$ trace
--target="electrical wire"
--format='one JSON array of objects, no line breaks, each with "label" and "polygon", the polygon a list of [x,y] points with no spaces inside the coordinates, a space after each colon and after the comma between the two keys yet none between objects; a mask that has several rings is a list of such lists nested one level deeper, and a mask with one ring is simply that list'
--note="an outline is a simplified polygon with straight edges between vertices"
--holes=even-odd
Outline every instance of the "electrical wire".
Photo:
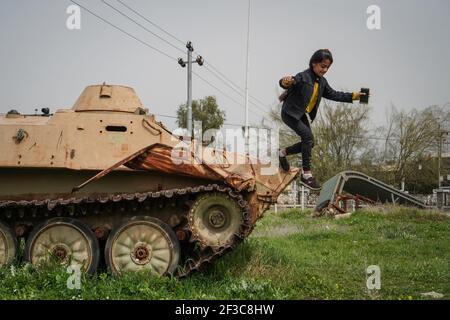
[{"label": "electrical wire", "polygon": [[177,61],[179,61],[177,59],[162,51],[142,40],[136,37],[119,27],[102,17],[85,7],[73,0],[69,0],[69,1],[82,8],[89,13],[94,16],[111,26],[125,34],[135,40],[148,47],[172,60]]},{"label": "electrical wire", "polygon": [[[94,12],[84,6],[73,0],[68,0],[71,2],[80,7],[92,15],[131,38],[172,60],[178,61],[178,59],[138,38]],[[122,12],[105,1],[102,0],[102,2],[116,11],[129,19],[145,30],[176,49],[184,53],[184,51],[164,39],[146,28]],[[120,0],[116,0],[121,4],[165,33],[181,43],[184,44],[184,42],[163,29],[143,16]],[[193,74],[197,76],[201,80],[225,96],[239,105],[243,106],[242,104],[212,84],[197,73],[193,71]],[[238,86],[210,63],[208,63],[209,67],[215,70],[215,73],[208,68],[206,69],[219,78],[217,74],[221,75],[226,80],[232,84],[232,85],[228,85],[231,89],[233,85],[239,90],[244,90]],[[370,136],[350,136],[350,138],[385,141],[397,141],[402,140],[399,138],[386,138]],[[280,132],[286,134],[295,134],[292,132],[280,129]],[[243,126],[239,124],[224,123],[224,125],[237,126]],[[178,118],[174,116],[155,114],[163,117]],[[251,127],[262,129],[267,129],[267,128],[251,126]],[[269,115],[271,114],[266,111],[262,111]],[[262,119],[270,120],[263,116]]]},{"label": "electrical wire", "polygon": [[122,1],[121,0],[117,0],[119,3],[134,13],[146,21],[151,24],[158,29],[171,37],[175,40],[179,42],[184,46],[186,43],[175,36],[147,18],[139,13],[139,12],[128,5]]},{"label": "electrical wire", "polygon": [[150,30],[121,11],[106,1],[105,0],[101,0],[102,2],[103,3],[117,12],[121,15],[125,17],[143,29],[159,39],[177,50],[183,53],[185,53],[185,51],[176,46],[162,37],[155,33]]},{"label": "electrical wire", "polygon": [[[226,76],[219,70],[210,63],[209,60],[205,60],[206,66],[205,64],[205,69],[215,76],[234,91],[243,96],[245,96],[241,93],[246,91],[243,88],[238,86],[238,85]],[[158,29],[184,45],[185,43],[177,37],[167,31],[156,23],[151,20],[140,13],[135,9],[120,0],[115,0],[125,7],[149,23]],[[108,3],[104,0],[101,1],[106,4],[142,28],[178,50],[184,53],[184,51],[154,33],[140,24],[130,17]],[[248,96],[265,107],[265,104],[258,99],[250,95]],[[251,103],[261,111],[265,112],[266,111],[256,104],[252,102]],[[197,55],[201,55],[198,52],[194,51]],[[210,70],[213,69],[214,71]]]}]

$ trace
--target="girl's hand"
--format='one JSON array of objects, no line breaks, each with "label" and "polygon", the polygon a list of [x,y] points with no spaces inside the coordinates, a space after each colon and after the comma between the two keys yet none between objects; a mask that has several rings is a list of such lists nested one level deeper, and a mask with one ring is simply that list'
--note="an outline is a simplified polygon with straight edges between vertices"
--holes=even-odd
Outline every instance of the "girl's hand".
[{"label": "girl's hand", "polygon": [[365,96],[368,94],[361,92],[353,92],[352,99],[353,100],[360,100],[361,96]]},{"label": "girl's hand", "polygon": [[282,85],[285,87],[289,87],[295,83],[295,81],[294,77],[290,76],[286,76],[282,78]]}]

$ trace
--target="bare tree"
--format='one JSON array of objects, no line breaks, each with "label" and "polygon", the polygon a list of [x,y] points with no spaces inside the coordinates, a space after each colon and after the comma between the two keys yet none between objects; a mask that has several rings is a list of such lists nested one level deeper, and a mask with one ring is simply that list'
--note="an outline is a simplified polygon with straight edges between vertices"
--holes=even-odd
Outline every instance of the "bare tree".
[{"label": "bare tree", "polygon": [[414,110],[410,111],[399,111],[394,107],[392,107],[389,119],[388,126],[389,130],[386,131],[385,140],[385,153],[386,159],[390,159],[385,163],[390,163],[392,168],[394,183],[399,184],[405,180],[407,176],[413,174],[425,160],[431,161],[432,155],[436,154],[438,137],[439,118],[436,117],[439,112],[438,107],[434,106],[421,111]]},{"label": "bare tree", "polygon": [[322,113],[314,127],[317,143],[316,155],[320,158],[326,156],[332,158],[336,169],[345,169],[350,168],[357,158],[358,154],[367,144],[366,136],[368,132],[367,127],[368,114],[369,110],[367,107],[358,107],[343,103],[335,104],[323,103]]}]

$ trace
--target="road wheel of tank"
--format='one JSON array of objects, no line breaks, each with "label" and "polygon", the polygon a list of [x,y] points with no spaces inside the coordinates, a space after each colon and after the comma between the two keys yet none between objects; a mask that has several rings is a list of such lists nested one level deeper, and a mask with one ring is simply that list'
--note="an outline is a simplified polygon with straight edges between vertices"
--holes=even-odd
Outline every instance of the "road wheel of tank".
[{"label": "road wheel of tank", "polygon": [[11,264],[14,260],[16,256],[18,246],[16,237],[15,236],[9,227],[4,224],[0,222],[0,268]]},{"label": "road wheel of tank", "polygon": [[105,248],[105,258],[107,265],[112,272],[117,273],[132,271],[150,270],[160,275],[173,274],[178,266],[180,255],[180,247],[179,242],[174,232],[170,226],[158,219],[151,217],[133,217],[131,220],[126,222],[113,231],[109,236]]},{"label": "road wheel of tank", "polygon": [[239,234],[241,226],[243,223],[243,211],[232,197],[226,194],[216,192],[201,195],[194,203],[189,213],[188,219],[189,223],[189,227],[195,239],[200,241],[202,245],[214,248],[218,248],[230,245],[233,241],[235,235]]},{"label": "road wheel of tank", "polygon": [[30,235],[26,243],[25,250],[25,260],[30,262],[36,266],[42,265],[51,262],[55,262],[61,265],[68,266],[78,267],[87,274],[94,274],[98,266],[100,252],[98,242],[92,230],[78,220],[67,218],[56,218],[48,220],[33,230]]}]

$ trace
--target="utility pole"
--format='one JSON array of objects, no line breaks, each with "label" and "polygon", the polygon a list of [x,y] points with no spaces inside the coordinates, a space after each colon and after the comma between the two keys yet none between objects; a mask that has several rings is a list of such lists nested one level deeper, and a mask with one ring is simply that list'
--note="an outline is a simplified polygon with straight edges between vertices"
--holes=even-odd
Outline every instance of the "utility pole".
[{"label": "utility pole", "polygon": [[192,53],[194,49],[191,42],[189,40],[186,45],[187,51],[187,61],[185,61],[181,58],[178,59],[178,62],[183,69],[187,64],[187,129],[189,137],[192,137],[192,63],[196,63],[200,66],[202,66],[204,62],[202,56],[198,56],[195,61],[192,61]]},{"label": "utility pole", "polygon": [[246,68],[245,101],[245,129],[244,133],[245,143],[245,152],[249,154],[250,153],[249,146],[249,105],[248,107],[249,101],[249,50],[250,28],[250,10],[251,0],[248,0],[248,19],[247,40],[247,51]]},{"label": "utility pole", "polygon": [[[441,186],[441,181],[442,159],[442,145],[443,137],[444,135],[448,135],[449,132],[445,130],[443,131],[441,131],[441,125],[439,122],[438,127],[438,172],[438,177],[439,179],[438,184],[438,188],[442,187]],[[446,168],[444,164],[444,172],[446,172]],[[444,141],[446,141],[445,138]]]},{"label": "utility pole", "polygon": [[438,125],[438,162],[438,188],[442,187],[441,186],[441,150],[442,144],[441,146],[442,140],[440,128],[440,122]]}]

